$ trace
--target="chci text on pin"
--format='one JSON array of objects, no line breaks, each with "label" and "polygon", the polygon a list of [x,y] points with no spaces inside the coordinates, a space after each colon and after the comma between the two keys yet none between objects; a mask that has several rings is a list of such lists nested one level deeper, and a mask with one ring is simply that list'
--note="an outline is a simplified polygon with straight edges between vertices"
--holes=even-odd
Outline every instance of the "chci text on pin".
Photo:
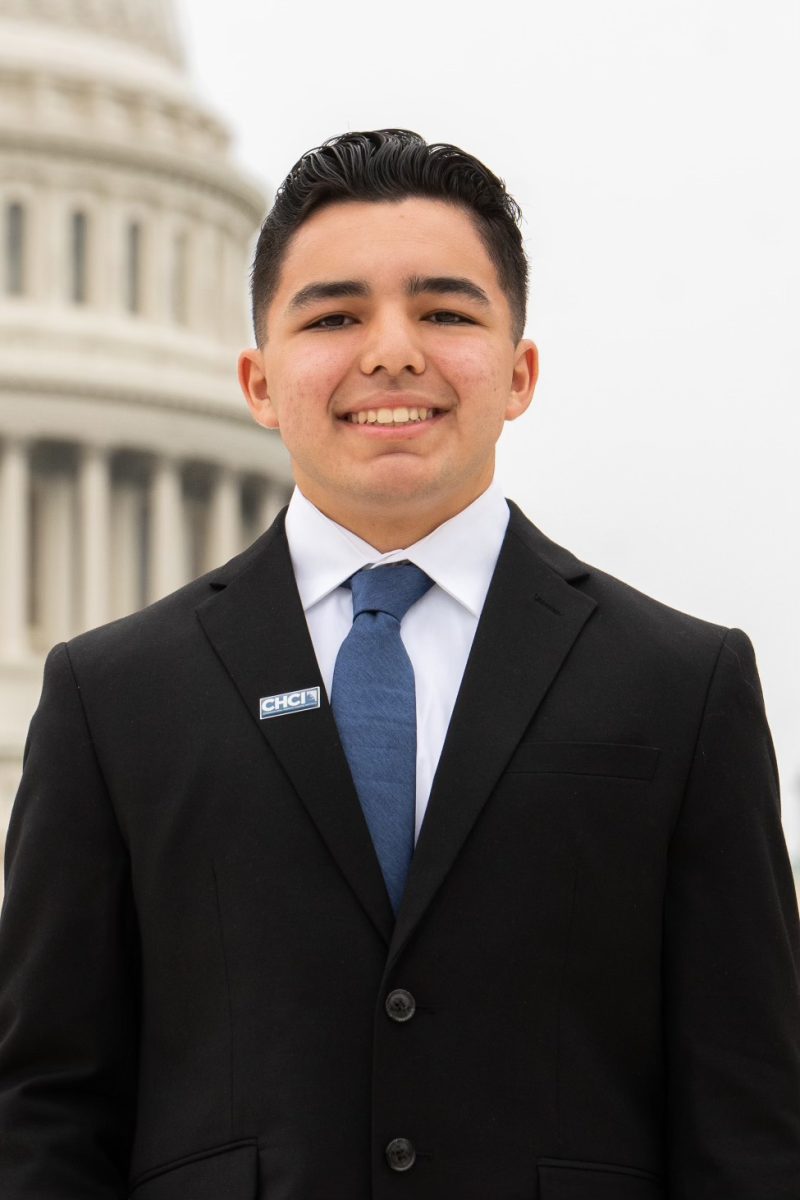
[{"label": "chci text on pin", "polygon": [[259,703],[259,713],[261,719],[265,719],[313,709],[320,707],[320,687],[312,687],[260,698]]}]

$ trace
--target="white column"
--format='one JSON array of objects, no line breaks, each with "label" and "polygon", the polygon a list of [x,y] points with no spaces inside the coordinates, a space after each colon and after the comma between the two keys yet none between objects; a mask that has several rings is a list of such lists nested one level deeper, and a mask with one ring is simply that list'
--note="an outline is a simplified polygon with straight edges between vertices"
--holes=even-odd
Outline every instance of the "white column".
[{"label": "white column", "polygon": [[239,277],[236,243],[230,233],[226,231],[223,234],[223,266],[225,297],[223,314],[226,340],[233,344],[240,345],[245,334],[242,309],[242,294],[244,290],[244,270]]},{"label": "white column", "polygon": [[110,542],[111,496],[110,458],[106,448],[87,446],[83,449],[79,470],[79,494],[81,565],[81,628],[87,629],[110,620]]},{"label": "white column", "polygon": [[196,218],[192,224],[190,235],[190,252],[188,262],[188,323],[190,328],[197,332],[216,336],[215,315],[217,304],[215,290],[218,285],[216,264],[218,259],[212,230],[206,221]]},{"label": "white column", "polygon": [[179,463],[163,456],[156,461],[151,484],[150,502],[151,506],[151,557],[149,577],[149,590],[151,600],[159,598],[181,586],[186,580],[182,509],[182,489]]},{"label": "white column", "polygon": [[185,278],[186,296],[186,326],[196,333],[203,328],[203,273],[206,268],[203,259],[205,247],[201,242],[200,226],[195,216],[186,222],[189,251],[186,256],[186,274]]},{"label": "white column", "polygon": [[220,466],[212,490],[209,517],[209,542],[206,556],[209,568],[221,564],[239,552],[242,538],[240,486],[239,481],[234,471],[227,467]]},{"label": "white column", "polygon": [[38,293],[47,306],[63,306],[68,294],[71,258],[69,240],[68,216],[69,210],[55,185],[43,184],[40,195],[39,214],[40,219],[37,242],[34,252],[37,257]]},{"label": "white column", "polygon": [[111,617],[121,617],[139,608],[144,601],[142,572],[143,560],[142,541],[145,527],[144,516],[144,493],[142,488],[131,480],[119,480],[112,493],[111,586]]},{"label": "white column", "polygon": [[87,259],[88,302],[103,312],[116,309],[120,304],[115,293],[118,286],[116,277],[110,267],[115,248],[113,244],[116,233],[113,216],[104,197],[104,202],[96,206],[87,204],[79,205],[87,214],[88,226]]},{"label": "white column", "polygon": [[39,302],[48,302],[51,298],[48,293],[50,268],[47,258],[51,246],[46,232],[47,223],[51,216],[48,206],[48,195],[42,184],[31,195],[26,233],[26,262],[28,270],[27,285],[29,294]]},{"label": "white column", "polygon": [[222,244],[221,267],[224,293],[222,305],[219,309],[218,324],[219,335],[233,346],[240,346],[244,341],[250,344],[252,337],[248,312],[249,308],[248,267],[245,254],[241,251],[238,236],[226,229],[221,232]]},{"label": "white column", "polygon": [[171,242],[170,229],[162,208],[152,208],[142,223],[141,272],[142,312],[145,317],[161,324],[169,323],[172,318],[170,307],[170,291],[173,248]]},{"label": "white column", "polygon": [[3,585],[0,594],[2,598],[0,637],[4,658],[22,658],[29,652],[28,625],[29,517],[30,470],[28,447],[22,442],[7,440],[0,451],[0,542],[2,546]]},{"label": "white column", "polygon": [[126,211],[124,202],[113,192],[104,197],[103,206],[102,232],[105,280],[104,300],[108,313],[116,314],[125,311],[126,280],[127,260],[125,242],[125,229]]},{"label": "white column", "polygon": [[270,480],[265,480],[261,493],[259,509],[259,522],[261,532],[265,531],[272,523],[280,510],[284,507],[288,500],[290,489],[283,485]]},{"label": "white column", "polygon": [[74,503],[75,497],[73,480],[63,469],[43,474],[37,482],[40,492],[40,517],[36,558],[38,567],[35,585],[37,590],[37,606],[39,614],[38,631],[43,648],[73,635],[73,602],[75,571]]}]

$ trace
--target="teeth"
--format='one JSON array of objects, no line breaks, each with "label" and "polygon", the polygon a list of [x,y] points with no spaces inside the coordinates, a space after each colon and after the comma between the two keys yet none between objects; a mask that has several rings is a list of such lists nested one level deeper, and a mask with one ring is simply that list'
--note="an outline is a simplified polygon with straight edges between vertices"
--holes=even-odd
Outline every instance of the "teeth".
[{"label": "teeth", "polygon": [[366,424],[364,423],[387,425],[395,424],[418,423],[429,419],[435,415],[437,410],[421,407],[405,407],[401,406],[393,409],[386,407],[361,411],[347,414],[345,419],[354,424]]}]

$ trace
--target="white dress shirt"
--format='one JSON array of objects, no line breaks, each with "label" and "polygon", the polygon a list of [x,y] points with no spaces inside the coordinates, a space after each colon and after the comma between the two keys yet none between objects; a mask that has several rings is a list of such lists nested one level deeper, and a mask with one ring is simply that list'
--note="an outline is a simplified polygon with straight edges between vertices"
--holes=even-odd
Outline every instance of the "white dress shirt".
[{"label": "white dress shirt", "polygon": [[362,567],[404,560],[414,563],[432,579],[434,586],[408,611],[401,624],[401,637],[412,664],[415,677],[417,724],[416,831],[418,835],[460,684],[509,519],[509,509],[498,483],[494,483],[472,504],[413,545],[384,554],[324,515],[295,487],[286,516],[286,534],[299,593],[325,689],[329,697],[338,649],[352,626],[352,592],[341,585]]}]

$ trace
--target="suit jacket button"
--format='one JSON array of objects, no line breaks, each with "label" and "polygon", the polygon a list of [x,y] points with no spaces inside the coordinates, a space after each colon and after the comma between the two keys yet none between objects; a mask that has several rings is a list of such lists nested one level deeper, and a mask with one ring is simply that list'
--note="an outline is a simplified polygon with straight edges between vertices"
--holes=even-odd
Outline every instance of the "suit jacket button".
[{"label": "suit jacket button", "polygon": [[385,1008],[388,1015],[392,1020],[401,1023],[406,1022],[413,1018],[416,1010],[416,1003],[412,994],[404,989],[395,989],[388,994],[385,1001]]},{"label": "suit jacket button", "polygon": [[398,1172],[408,1171],[414,1164],[416,1157],[416,1152],[412,1142],[405,1138],[394,1138],[387,1146],[385,1150],[387,1161],[391,1169]]}]

